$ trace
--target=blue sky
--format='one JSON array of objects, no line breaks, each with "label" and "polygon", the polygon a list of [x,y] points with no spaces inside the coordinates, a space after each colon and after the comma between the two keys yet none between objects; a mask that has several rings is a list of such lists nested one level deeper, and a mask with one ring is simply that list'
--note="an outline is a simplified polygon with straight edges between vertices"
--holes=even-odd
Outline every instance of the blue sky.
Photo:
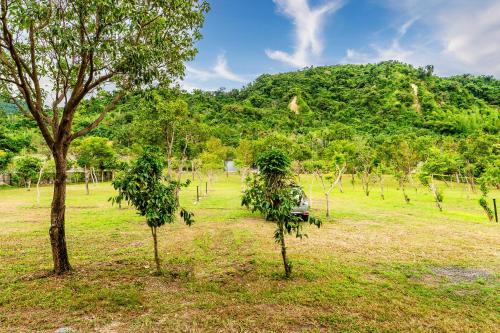
[{"label": "blue sky", "polygon": [[500,78],[500,0],[495,0],[209,0],[211,7],[203,29],[203,39],[197,45],[199,53],[194,61],[187,63],[186,77],[182,84],[188,90],[196,88],[214,90],[221,87],[238,88],[250,82],[261,74],[295,70],[303,67],[347,63],[372,63],[393,59],[419,66],[434,64],[437,75],[449,75],[467,73],[493,75]]}]

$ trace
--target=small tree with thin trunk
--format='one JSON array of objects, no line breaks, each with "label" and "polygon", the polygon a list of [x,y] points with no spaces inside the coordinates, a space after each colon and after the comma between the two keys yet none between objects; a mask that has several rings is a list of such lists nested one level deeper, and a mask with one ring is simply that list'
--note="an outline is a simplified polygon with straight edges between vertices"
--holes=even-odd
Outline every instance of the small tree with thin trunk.
[{"label": "small tree with thin trunk", "polygon": [[356,169],[360,174],[363,190],[366,196],[369,196],[370,190],[369,186],[371,181],[375,160],[375,155],[374,151],[368,144],[365,140],[359,139],[356,144],[356,148],[354,162]]},{"label": "small tree with thin trunk", "polygon": [[185,141],[183,140],[189,133],[189,127],[190,119],[188,116],[188,105],[179,95],[178,89],[152,89],[132,97],[126,104],[125,107],[133,110],[134,114],[134,118],[130,128],[129,136],[143,145],[160,146],[165,153],[167,166],[167,176],[174,179],[174,161],[176,157],[182,158],[182,153]]},{"label": "small tree with thin trunk", "polygon": [[241,176],[242,186],[244,186],[244,182],[246,179],[254,162],[254,157],[252,143],[251,141],[245,139],[241,139],[238,146],[235,150],[236,159],[235,160],[236,165],[239,167],[239,171]]},{"label": "small tree with thin trunk", "polygon": [[32,181],[37,179],[37,177],[42,167],[42,163],[41,159],[33,156],[22,156],[14,160],[14,165],[16,174],[22,181],[27,190],[30,191]]},{"label": "small tree with thin trunk", "polygon": [[406,190],[407,185],[412,181],[412,174],[415,170],[419,161],[419,157],[417,151],[405,140],[398,139],[389,145],[390,149],[390,159],[395,178],[398,180],[400,190],[402,191],[405,202],[410,204],[410,198],[407,193]]},{"label": "small tree with thin trunk", "polygon": [[[193,59],[196,53],[195,42],[201,38],[200,29],[209,6],[204,0],[166,0],[162,1],[140,0],[85,0],[63,1],[35,0],[0,0],[0,92],[9,95],[20,111],[28,117],[34,119],[54,159],[56,168],[49,235],[51,242],[55,274],[63,274],[71,269],[68,257],[65,232],[65,211],[68,151],[72,141],[88,133],[98,126],[105,117],[130,91],[158,84],[167,85],[184,74],[184,61]],[[105,87],[113,91],[113,96],[94,120],[84,127],[73,126],[76,114],[81,110],[81,102]]]},{"label": "small tree with thin trunk", "polygon": [[201,166],[202,170],[206,173],[209,183],[211,183],[215,180],[216,171],[224,170],[224,163],[227,157],[229,151],[228,147],[224,146],[221,140],[217,138],[209,138],[205,144],[205,150],[200,154],[200,158],[202,162]]},{"label": "small tree with thin trunk", "polygon": [[384,176],[387,171],[388,173],[388,169],[385,165],[383,161],[376,161],[373,171],[375,178],[379,185],[380,191],[380,195],[383,201],[384,199],[385,201],[384,184]]},{"label": "small tree with thin trunk", "polygon": [[[242,200],[242,204],[253,211],[258,211],[267,217],[268,220],[275,222],[277,227],[274,234],[275,241],[280,244],[282,257],[285,273],[285,277],[289,278],[292,272],[292,265],[287,256],[287,251],[285,241],[285,235],[294,233],[299,238],[303,237],[302,228],[302,220],[298,217],[291,215],[292,208],[298,204],[297,199],[301,194],[299,188],[295,186],[293,178],[290,171],[291,161],[284,153],[279,150],[273,149],[263,153],[256,162],[260,172],[252,177],[248,179],[248,187],[245,191]],[[313,217],[309,217],[309,223],[320,227],[321,221]]]},{"label": "small tree with thin trunk", "polygon": [[114,168],[117,164],[116,154],[112,147],[112,143],[108,139],[100,137],[89,136],[78,142],[75,142],[75,149],[77,156],[77,163],[79,166],[84,168],[85,186],[87,196],[89,193],[89,180],[91,170],[99,169],[103,173],[105,169]]},{"label": "small tree with thin trunk", "polygon": [[454,161],[452,156],[441,150],[436,148],[429,149],[428,157],[421,167],[419,178],[422,184],[427,187],[433,195],[436,205],[441,212],[443,210],[442,203],[444,199],[443,190],[439,188],[435,180],[435,176],[453,175],[456,169],[455,167],[456,161]]},{"label": "small tree with thin trunk", "polygon": [[178,199],[176,194],[179,184],[163,176],[163,169],[165,165],[158,148],[146,148],[142,154],[133,164],[129,170],[120,177],[117,177],[112,183],[115,189],[119,191],[119,195],[110,199],[114,202],[121,203],[123,200],[128,201],[137,209],[139,214],[145,217],[148,225],[150,227],[154,245],[154,257],[156,265],[157,273],[161,275],[161,268],[158,250],[158,246],[157,231],[162,225],[174,223],[176,212],[180,211],[180,215],[186,224],[190,225],[194,222],[192,218],[193,214],[180,207]]},{"label": "small tree with thin trunk", "polygon": [[346,170],[346,160],[343,154],[339,153],[333,156],[333,162],[318,162],[314,164],[314,171],[315,175],[320,181],[321,188],[325,197],[326,205],[326,217],[330,217],[330,209],[329,205],[330,193],[336,186],[340,184],[342,177]]},{"label": "small tree with thin trunk", "polygon": [[481,195],[479,202],[480,206],[482,207],[490,222],[493,221],[494,215],[494,210],[490,207],[488,195],[490,186],[493,187],[499,188],[500,180],[500,158],[497,157],[491,164],[487,165],[486,169],[478,180],[480,185]]}]

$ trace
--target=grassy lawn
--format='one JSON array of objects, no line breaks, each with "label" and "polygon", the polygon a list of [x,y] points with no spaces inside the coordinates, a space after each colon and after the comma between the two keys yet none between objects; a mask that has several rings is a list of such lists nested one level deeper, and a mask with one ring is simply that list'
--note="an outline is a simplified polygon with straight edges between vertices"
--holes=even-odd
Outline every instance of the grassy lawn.
[{"label": "grassy lawn", "polygon": [[[151,234],[144,221],[133,209],[112,207],[108,199],[114,192],[109,184],[91,185],[91,195],[86,197],[84,185],[68,186],[67,214],[67,241],[74,272],[64,278],[47,274],[52,265],[48,233],[51,187],[42,187],[41,208],[36,208],[36,191],[0,188],[0,332],[51,332],[60,327],[71,327],[74,332],[326,332],[498,332],[500,328],[500,224],[489,223],[477,202],[478,194],[469,193],[457,185],[445,188],[444,212],[438,211],[429,192],[421,187],[409,190],[412,203],[406,204],[394,184],[388,181],[385,200],[380,199],[377,187],[366,198],[358,181],[354,188],[345,180],[344,193],[334,190],[331,196],[332,217],[319,229],[305,227],[309,237],[301,240],[288,237],[287,243],[294,270],[292,280],[283,280],[281,255],[273,239],[274,225],[240,207],[241,185],[239,176],[219,177],[199,204],[195,204],[196,183],[182,192],[181,205],[194,210],[196,223],[190,228],[180,223],[163,227],[159,232],[160,252],[165,275],[155,277]],[[313,211],[324,218],[324,200],[316,180],[312,192]],[[311,178],[302,176],[305,192],[310,193]]]}]

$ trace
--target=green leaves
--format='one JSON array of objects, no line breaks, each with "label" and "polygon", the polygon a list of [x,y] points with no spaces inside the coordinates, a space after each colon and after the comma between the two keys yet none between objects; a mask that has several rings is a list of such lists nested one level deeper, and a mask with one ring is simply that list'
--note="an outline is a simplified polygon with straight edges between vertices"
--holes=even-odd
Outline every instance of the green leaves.
[{"label": "green leaves", "polygon": [[[120,193],[110,200],[114,203],[119,203],[125,200],[130,202],[138,211],[140,215],[146,217],[148,226],[153,227],[160,227],[165,224],[169,224],[175,222],[175,215],[179,208],[177,193],[180,187],[188,185],[170,181],[165,184],[163,174],[164,163],[159,149],[154,147],[147,147],[127,172],[115,179],[112,184]],[[186,224],[190,225],[195,222],[193,219],[194,215],[182,208],[180,214]]]},{"label": "green leaves", "polygon": [[286,155],[280,150],[274,149],[266,151],[259,156],[256,164],[266,180],[271,181],[279,180],[281,178],[285,178],[289,172],[291,162],[290,158]]},{"label": "green leaves", "polygon": [[80,166],[92,167],[102,170],[109,168],[114,168],[117,164],[116,154],[109,139],[98,137],[88,137],[79,142],[77,141],[75,150],[77,153],[77,162]]},{"label": "green leaves", "polygon": [[42,166],[42,162],[39,158],[32,156],[24,155],[14,160],[14,166],[17,176],[18,176],[26,181],[33,180],[36,178]]},{"label": "green leaves", "polygon": [[[308,235],[302,234],[302,219],[298,216],[292,215],[292,209],[300,205],[300,198],[304,195],[303,190],[294,183],[290,170],[290,160],[288,156],[280,150],[275,149],[271,149],[261,154],[256,162],[259,169],[259,173],[247,178],[247,188],[243,194],[242,205],[254,211],[259,211],[269,220],[277,224],[273,235],[276,243],[281,245],[281,249],[286,277],[290,277],[292,270],[291,262],[287,258],[285,242],[285,235],[294,233],[297,238],[301,238]],[[313,217],[309,219],[310,224],[320,227],[322,222],[318,219]]]},{"label": "green leaves", "polygon": [[[303,192],[301,188],[296,186],[290,171],[290,158],[280,150],[272,149],[260,155],[257,162],[259,169],[259,173],[247,178],[247,188],[244,193],[242,199],[242,205],[250,209],[254,212],[257,211],[264,215],[268,220],[273,221],[278,224],[278,229],[282,229],[285,233],[290,234],[295,233],[296,237],[303,237],[302,230],[302,222],[301,218],[292,214],[292,209],[300,204],[297,198],[303,197]],[[321,222],[318,218],[310,218],[308,222],[320,228]],[[275,238],[277,242],[281,241],[278,237],[280,233],[275,233]]]},{"label": "green leaves", "polygon": [[190,212],[183,208],[181,208],[180,215],[182,219],[183,217],[184,222],[189,226],[190,226],[194,223],[193,216],[194,218],[194,214],[191,212]]}]

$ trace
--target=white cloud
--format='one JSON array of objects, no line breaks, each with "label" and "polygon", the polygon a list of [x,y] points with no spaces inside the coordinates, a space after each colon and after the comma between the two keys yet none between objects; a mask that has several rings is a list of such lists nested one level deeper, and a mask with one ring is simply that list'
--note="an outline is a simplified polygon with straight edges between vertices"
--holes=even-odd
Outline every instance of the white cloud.
[{"label": "white cloud", "polygon": [[215,74],[220,77],[224,79],[240,83],[244,83],[247,81],[246,80],[234,73],[229,70],[225,56],[221,53],[217,58],[217,63],[213,69]]},{"label": "white cloud", "polygon": [[307,0],[273,0],[281,12],[292,19],[295,29],[295,37],[294,52],[291,54],[283,51],[275,50],[265,50],[266,53],[269,58],[283,62],[294,67],[301,68],[313,64],[316,59],[320,56],[323,50],[323,43],[320,36],[324,20],[327,15],[335,12],[342,7],[343,2],[339,0],[329,0],[322,5],[316,8],[311,8]]},{"label": "white cloud", "polygon": [[247,81],[240,76],[232,72],[228,67],[227,60],[224,54],[219,54],[217,58],[217,62],[211,70],[201,70],[190,66],[186,66],[186,70],[188,75],[197,79],[201,81],[207,81],[213,79],[223,79],[240,83],[244,83]]},{"label": "white cloud", "polygon": [[[479,0],[475,1],[455,0],[440,0],[436,1],[426,0],[387,0],[386,4],[391,8],[399,12],[400,16],[413,18],[402,25],[397,30],[394,38],[388,46],[377,44],[372,44],[371,49],[363,52],[359,50],[348,49],[341,63],[366,63],[394,59],[420,66],[428,64],[434,64],[438,74],[447,75],[465,73],[493,75],[500,78],[500,2],[493,0]],[[426,35],[403,44],[402,39],[416,22],[426,31]]]},{"label": "white cloud", "polygon": [[221,86],[232,88],[239,87],[248,82],[253,76],[237,74],[230,70],[227,60],[224,53],[222,53],[217,56],[217,60],[213,67],[206,69],[200,69],[186,64],[186,78],[179,84],[186,90],[191,91],[195,89],[212,90],[217,90]]},{"label": "white cloud", "polygon": [[389,46],[383,46],[376,44],[371,44],[372,52],[370,53],[365,53],[352,49],[348,49],[346,52],[346,56],[339,62],[344,63],[375,63],[387,60],[397,60],[403,62],[408,62],[413,63],[416,50],[407,48],[401,46],[401,40],[407,33],[413,24],[418,20],[415,17],[408,20],[398,27],[396,37],[391,42]]},{"label": "white cloud", "polygon": [[440,13],[438,18],[439,32],[439,37],[443,44],[444,48],[442,55],[463,64],[463,66],[475,69],[480,72],[489,73],[500,77],[500,2],[496,1],[489,1],[484,7],[476,3],[458,8],[452,9],[447,13]]}]

